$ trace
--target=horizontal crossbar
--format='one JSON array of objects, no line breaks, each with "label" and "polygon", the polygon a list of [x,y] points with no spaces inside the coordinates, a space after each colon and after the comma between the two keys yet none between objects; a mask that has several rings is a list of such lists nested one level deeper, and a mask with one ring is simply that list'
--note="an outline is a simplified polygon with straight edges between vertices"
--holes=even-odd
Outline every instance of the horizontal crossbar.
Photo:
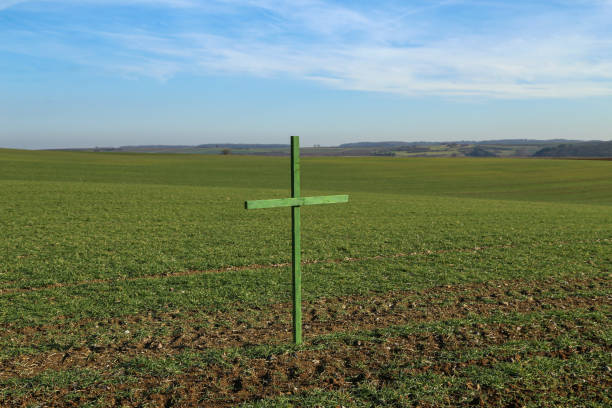
[{"label": "horizontal crossbar", "polygon": [[287,207],[321,204],[342,203],[348,202],[349,196],[347,195],[333,195],[329,196],[304,197],[296,198],[273,199],[265,200],[245,201],[245,209],[260,209],[264,208]]}]

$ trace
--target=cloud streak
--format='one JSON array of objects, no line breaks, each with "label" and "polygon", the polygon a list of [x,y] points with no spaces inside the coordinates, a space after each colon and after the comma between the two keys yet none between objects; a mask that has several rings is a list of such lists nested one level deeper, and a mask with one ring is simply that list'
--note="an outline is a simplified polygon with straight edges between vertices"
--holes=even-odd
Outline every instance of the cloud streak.
[{"label": "cloud streak", "polygon": [[[584,1],[578,6],[547,5],[536,2],[514,2],[436,1],[415,2],[408,8],[401,2],[389,2],[373,7],[357,7],[324,0],[219,0],[215,1],[175,0],[90,0],[86,2],[56,1],[31,1],[32,10],[19,12],[19,1],[0,1],[0,9],[25,18],[34,13],[62,13],[54,8],[58,3],[71,3],[83,14],[128,7],[135,12],[140,9],[162,9],[161,19],[171,21],[160,28],[134,17],[134,24],[119,23],[109,29],[99,24],[89,28],[75,21],[65,27],[46,25],[20,35],[17,29],[5,30],[13,44],[0,41],[0,49],[16,52],[27,48],[29,53],[87,64],[126,75],[149,76],[165,80],[182,73],[243,75],[269,77],[283,77],[316,82],[332,88],[355,91],[382,92],[402,95],[475,96],[491,98],[569,98],[612,95],[612,2]],[[90,44],[78,40],[79,36],[87,38],[101,48],[84,58],[82,49]],[[45,54],[45,49],[62,49],[60,55]],[[27,46],[34,40],[55,46]]]},{"label": "cloud streak", "polygon": [[29,0],[0,0],[0,11],[7,9],[12,6],[28,1]]}]

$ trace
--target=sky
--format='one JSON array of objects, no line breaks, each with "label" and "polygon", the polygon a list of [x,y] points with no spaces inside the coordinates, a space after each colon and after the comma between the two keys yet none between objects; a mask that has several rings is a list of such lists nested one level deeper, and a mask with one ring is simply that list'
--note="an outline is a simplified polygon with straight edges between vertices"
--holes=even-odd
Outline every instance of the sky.
[{"label": "sky", "polygon": [[359,141],[442,141],[514,138],[612,140],[612,0],[472,0],[381,0],[375,1],[285,0],[0,0],[0,148],[50,148],[137,145],[141,144],[190,145],[206,143],[287,143],[290,135],[301,135],[302,145],[331,145]]}]

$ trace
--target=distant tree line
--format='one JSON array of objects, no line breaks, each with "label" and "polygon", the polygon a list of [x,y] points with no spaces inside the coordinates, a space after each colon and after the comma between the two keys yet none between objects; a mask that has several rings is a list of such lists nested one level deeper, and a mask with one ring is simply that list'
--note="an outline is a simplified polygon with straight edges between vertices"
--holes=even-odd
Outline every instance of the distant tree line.
[{"label": "distant tree line", "polygon": [[557,146],[543,148],[534,153],[533,157],[612,157],[612,141],[607,142],[588,142],[576,144],[561,144]]},{"label": "distant tree line", "polygon": [[466,156],[471,157],[497,157],[497,155],[489,151],[478,146],[475,146],[475,147],[466,153],[465,154]]}]

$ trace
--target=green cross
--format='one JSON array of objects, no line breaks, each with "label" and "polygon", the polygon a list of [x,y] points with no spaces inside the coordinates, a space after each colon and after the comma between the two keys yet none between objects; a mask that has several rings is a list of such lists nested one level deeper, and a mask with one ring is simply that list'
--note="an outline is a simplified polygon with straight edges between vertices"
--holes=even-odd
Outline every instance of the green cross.
[{"label": "green cross", "polygon": [[302,338],[301,287],[301,259],[300,216],[300,207],[305,205],[339,203],[343,203],[348,202],[348,195],[319,196],[313,197],[300,197],[300,176],[299,153],[299,136],[291,136],[291,198],[248,201],[244,202],[246,210],[253,209],[284,207],[291,207],[292,213],[292,275],[293,297],[293,335],[295,344],[302,344]]}]

